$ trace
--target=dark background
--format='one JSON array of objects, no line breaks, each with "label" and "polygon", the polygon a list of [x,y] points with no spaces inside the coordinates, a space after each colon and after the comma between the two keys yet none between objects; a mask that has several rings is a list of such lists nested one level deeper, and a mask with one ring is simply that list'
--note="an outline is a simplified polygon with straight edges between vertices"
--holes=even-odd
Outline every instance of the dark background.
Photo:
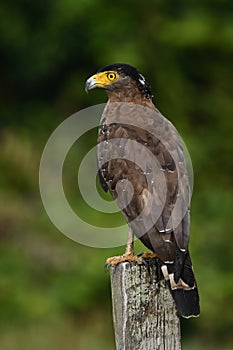
[{"label": "dark background", "polygon": [[[200,291],[202,313],[199,319],[181,321],[184,349],[231,349],[233,345],[232,335],[233,323],[232,219],[233,215],[232,186],[233,107],[232,100],[233,0],[162,0],[137,2],[133,1],[53,0],[48,1],[10,0],[0,3],[0,105],[1,109],[0,146],[0,184],[1,188],[0,209],[0,327],[1,350],[66,349],[106,350],[115,349],[111,320],[109,275],[104,273],[103,266],[107,256],[122,253],[123,248],[107,249],[95,249],[79,245],[62,235],[52,224],[46,214],[40,199],[38,183],[38,172],[40,159],[44,146],[52,131],[69,115],[89,106],[107,101],[103,91],[95,91],[87,96],[84,91],[85,80],[102,66],[115,62],[125,62],[136,66],[150,80],[156,106],[174,123],[181,134],[191,154],[195,175],[191,212],[192,218],[190,248]],[[77,208],[84,211],[78,191],[74,190],[74,180],[67,175],[67,185]]]}]

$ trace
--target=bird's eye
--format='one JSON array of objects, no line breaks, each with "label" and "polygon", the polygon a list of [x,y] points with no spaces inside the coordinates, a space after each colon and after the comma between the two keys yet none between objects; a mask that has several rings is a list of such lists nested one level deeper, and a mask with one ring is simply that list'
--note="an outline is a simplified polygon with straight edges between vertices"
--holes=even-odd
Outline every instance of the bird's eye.
[{"label": "bird's eye", "polygon": [[111,72],[112,73],[108,73],[107,76],[110,81],[114,81],[112,80],[116,79],[116,74]]}]

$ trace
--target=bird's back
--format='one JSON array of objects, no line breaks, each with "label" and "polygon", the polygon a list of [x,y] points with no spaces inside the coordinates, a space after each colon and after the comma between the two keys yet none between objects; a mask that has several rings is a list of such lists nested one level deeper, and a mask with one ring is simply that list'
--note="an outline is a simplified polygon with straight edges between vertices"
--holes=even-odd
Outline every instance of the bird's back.
[{"label": "bird's back", "polygon": [[[117,202],[134,234],[142,241],[145,246],[157,254],[161,262],[162,270],[172,292],[177,304],[184,305],[181,294],[182,286],[177,287],[181,279],[188,287],[184,288],[197,292],[188,249],[190,222],[189,215],[190,193],[189,178],[182,146],[181,140],[174,126],[165,118],[161,115],[157,109],[131,103],[109,102],[106,106],[101,121],[98,137],[98,159],[100,171],[100,178],[104,189],[110,191],[113,197]],[[195,306],[196,310],[191,310],[192,314],[199,314],[199,309]],[[190,311],[182,310],[181,314],[188,315]]]}]

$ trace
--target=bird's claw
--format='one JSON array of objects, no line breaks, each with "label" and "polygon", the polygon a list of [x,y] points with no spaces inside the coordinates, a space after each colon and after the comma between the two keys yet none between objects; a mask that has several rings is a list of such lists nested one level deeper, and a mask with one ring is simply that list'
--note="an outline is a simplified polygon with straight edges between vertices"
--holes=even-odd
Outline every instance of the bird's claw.
[{"label": "bird's claw", "polygon": [[137,256],[143,259],[154,259],[158,257],[156,253],[152,252],[144,252],[137,254]]},{"label": "bird's claw", "polygon": [[114,267],[120,264],[120,263],[127,262],[134,262],[140,265],[144,264],[140,256],[132,254],[132,253],[127,254],[127,253],[121,256],[117,256],[111,257],[107,259],[104,266],[105,270],[105,271],[110,267]]},{"label": "bird's claw", "polygon": [[151,264],[154,259],[158,258],[159,257],[155,254],[157,253],[151,252],[145,252],[143,253],[144,252],[138,254],[138,255],[142,260],[143,266],[144,264],[147,268],[152,265]]}]

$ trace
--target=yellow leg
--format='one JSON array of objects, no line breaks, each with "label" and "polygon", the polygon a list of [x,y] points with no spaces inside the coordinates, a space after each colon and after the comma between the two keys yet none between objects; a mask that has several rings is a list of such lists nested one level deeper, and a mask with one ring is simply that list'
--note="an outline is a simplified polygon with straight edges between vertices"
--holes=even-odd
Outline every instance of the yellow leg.
[{"label": "yellow leg", "polygon": [[134,255],[134,236],[132,231],[129,227],[128,236],[127,244],[126,246],[125,255],[131,254]]},{"label": "yellow leg", "polygon": [[134,237],[133,233],[131,229],[129,229],[128,236],[128,238],[125,253],[121,256],[117,256],[111,257],[106,260],[105,266],[115,266],[123,262],[135,262],[138,264],[142,264],[142,258],[134,255]]}]

